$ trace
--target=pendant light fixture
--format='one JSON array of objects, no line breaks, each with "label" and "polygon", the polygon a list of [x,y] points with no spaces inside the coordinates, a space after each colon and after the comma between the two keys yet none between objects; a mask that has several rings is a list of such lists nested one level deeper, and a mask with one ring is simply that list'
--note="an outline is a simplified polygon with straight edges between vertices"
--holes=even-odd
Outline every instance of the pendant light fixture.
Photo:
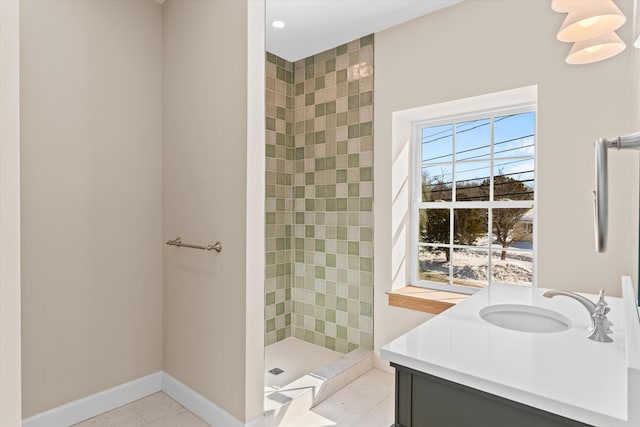
[{"label": "pendant light fixture", "polygon": [[566,59],[568,64],[586,64],[596,62],[610,58],[624,51],[626,43],[614,32],[626,23],[626,17],[612,0],[552,0],[551,7],[555,12],[568,13],[557,35],[557,40],[574,43]]}]

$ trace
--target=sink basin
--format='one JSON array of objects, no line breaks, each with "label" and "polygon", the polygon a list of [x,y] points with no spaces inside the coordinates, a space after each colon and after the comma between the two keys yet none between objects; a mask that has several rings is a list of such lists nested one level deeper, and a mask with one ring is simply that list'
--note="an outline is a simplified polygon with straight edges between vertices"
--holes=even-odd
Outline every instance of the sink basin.
[{"label": "sink basin", "polygon": [[480,310],[479,314],[481,318],[490,323],[507,329],[524,332],[545,333],[560,332],[569,329],[572,324],[568,318],[561,314],[551,310],[535,306],[512,304],[501,304],[488,306]]}]

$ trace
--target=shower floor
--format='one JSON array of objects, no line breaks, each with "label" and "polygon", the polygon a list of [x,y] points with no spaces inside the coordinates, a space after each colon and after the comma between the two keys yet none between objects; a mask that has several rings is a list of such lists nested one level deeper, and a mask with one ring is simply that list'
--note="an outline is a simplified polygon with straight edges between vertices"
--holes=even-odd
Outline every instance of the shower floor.
[{"label": "shower floor", "polygon": [[[305,375],[310,373],[323,366],[336,361],[343,356],[343,354],[293,337],[290,337],[270,345],[265,348],[265,388],[272,389],[278,389]],[[274,368],[283,369],[282,373],[275,375],[268,371]]]}]

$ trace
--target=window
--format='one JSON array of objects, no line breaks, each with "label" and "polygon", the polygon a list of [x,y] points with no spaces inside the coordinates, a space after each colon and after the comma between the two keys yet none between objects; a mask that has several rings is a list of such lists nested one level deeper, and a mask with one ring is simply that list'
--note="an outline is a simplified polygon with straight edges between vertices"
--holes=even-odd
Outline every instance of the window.
[{"label": "window", "polygon": [[412,285],[469,293],[494,283],[504,283],[529,286],[533,284],[535,188],[535,104],[514,108],[420,123],[416,125],[414,133],[415,165],[412,207]]}]

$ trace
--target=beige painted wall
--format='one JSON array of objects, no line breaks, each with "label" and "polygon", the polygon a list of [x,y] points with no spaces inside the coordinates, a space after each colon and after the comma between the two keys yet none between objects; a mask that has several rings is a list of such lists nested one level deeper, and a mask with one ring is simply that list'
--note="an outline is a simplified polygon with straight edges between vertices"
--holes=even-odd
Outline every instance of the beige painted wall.
[{"label": "beige painted wall", "polygon": [[161,143],[161,6],[149,0],[110,1],[25,0],[21,2],[22,202],[23,416],[26,417],[162,369],[162,264]]},{"label": "beige painted wall", "polygon": [[[205,244],[221,241],[224,248],[220,254],[165,246],[164,255],[164,370],[238,419],[249,420],[262,413],[262,358],[264,258],[263,238],[264,198],[264,126],[264,86],[264,48],[261,44],[264,21],[261,2],[229,0],[224,1],[170,0],[164,4],[163,63],[163,137],[164,239],[180,237],[186,242]],[[248,19],[259,20],[255,26],[249,26]],[[247,73],[249,64],[254,72]]]},{"label": "beige painted wall", "polygon": [[[376,34],[375,119],[375,310],[375,348],[379,347],[429,317],[388,306],[385,291],[390,289],[395,272],[391,269],[392,249],[391,202],[392,198],[391,170],[398,157],[391,147],[392,112],[530,85],[538,85],[538,249],[537,286],[595,293],[601,288],[613,295],[619,295],[620,274],[629,274],[637,282],[638,252],[638,155],[631,152],[610,152],[610,222],[609,251],[599,255],[594,250],[592,199],[594,176],[593,140],[602,136],[613,136],[638,131],[637,89],[637,57],[640,51],[630,48],[622,54],[607,61],[585,66],[570,66],[563,62],[570,46],[556,41],[555,35],[564,17],[550,10],[549,1],[531,0],[468,0],[461,4]],[[619,4],[630,20],[618,33],[631,42],[632,0],[618,0]]]},{"label": "beige painted wall", "polygon": [[20,278],[20,136],[19,93],[19,1],[0,1],[0,350],[0,426],[20,426],[21,418],[21,395]]}]

